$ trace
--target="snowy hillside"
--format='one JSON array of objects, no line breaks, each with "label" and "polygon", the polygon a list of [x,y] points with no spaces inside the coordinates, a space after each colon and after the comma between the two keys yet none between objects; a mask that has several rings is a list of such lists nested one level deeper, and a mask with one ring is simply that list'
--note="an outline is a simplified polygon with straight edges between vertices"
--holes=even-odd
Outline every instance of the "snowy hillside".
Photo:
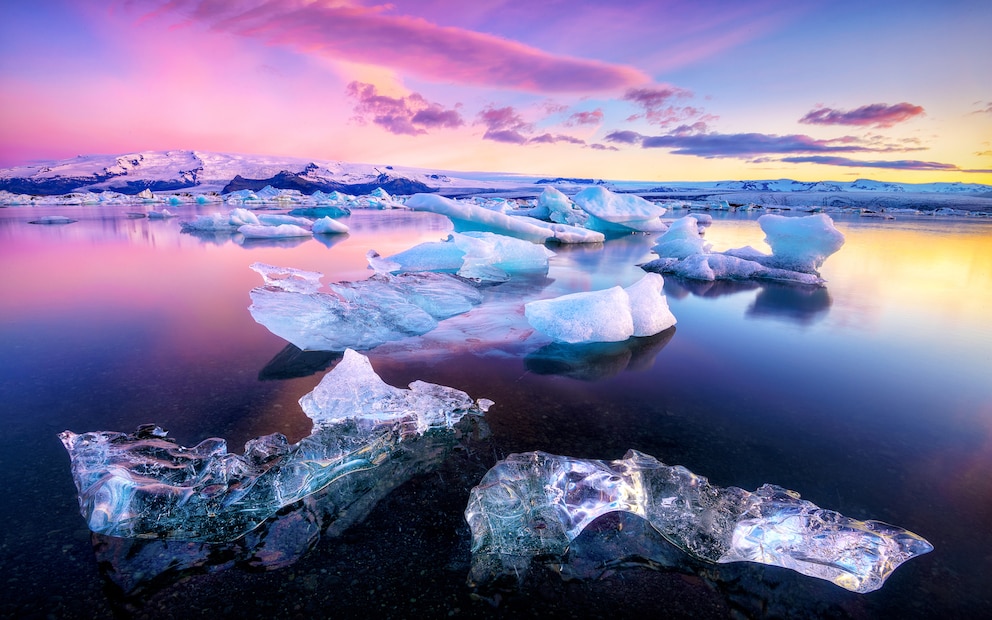
[{"label": "snowy hillside", "polygon": [[869,180],[804,182],[789,179],[697,182],[640,182],[516,175],[503,173],[448,171],[284,157],[191,151],[150,151],[120,155],[82,155],[71,159],[0,169],[0,191],[15,195],[54,196],[71,193],[112,191],[132,195],[147,190],[158,193],[227,193],[239,190],[258,191],[266,186],[310,195],[317,191],[364,195],[378,188],[394,195],[436,193],[451,196],[491,193],[523,197],[535,197],[551,185],[570,195],[589,185],[602,185],[612,190],[660,198],[678,198],[787,206],[812,205],[887,208],[909,207],[927,209],[946,207],[992,212],[992,186],[960,183],[905,184]]}]

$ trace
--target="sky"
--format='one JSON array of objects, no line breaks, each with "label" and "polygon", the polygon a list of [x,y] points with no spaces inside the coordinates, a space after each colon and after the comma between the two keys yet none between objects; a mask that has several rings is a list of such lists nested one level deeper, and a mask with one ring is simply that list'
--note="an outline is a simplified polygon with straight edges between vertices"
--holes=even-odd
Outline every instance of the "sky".
[{"label": "sky", "polygon": [[16,0],[0,3],[0,167],[93,154],[179,149],[270,155],[467,171],[486,171],[619,180],[695,181],[739,179],[853,180],[863,178],[910,183],[951,182],[992,183],[992,4],[986,0],[626,0],[617,3],[598,0],[399,0],[386,4],[345,0]]}]

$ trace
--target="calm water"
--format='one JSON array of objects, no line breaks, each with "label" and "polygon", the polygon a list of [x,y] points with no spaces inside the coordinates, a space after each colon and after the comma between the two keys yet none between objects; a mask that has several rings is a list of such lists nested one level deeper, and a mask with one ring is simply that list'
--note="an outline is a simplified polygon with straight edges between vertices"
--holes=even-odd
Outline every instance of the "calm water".
[{"label": "calm water", "polygon": [[[180,234],[177,220],[128,219],[123,208],[0,209],[0,393],[3,481],[0,614],[5,617],[521,617],[624,617],[640,613],[724,617],[729,613],[843,617],[973,617],[992,614],[992,536],[992,222],[906,218],[894,221],[837,219],[848,242],[822,269],[828,287],[809,290],[778,285],[665,283],[670,306],[679,321],[674,331],[627,346],[562,357],[522,321],[522,300],[632,283],[643,274],[636,264],[650,259],[651,236],[629,236],[596,248],[561,248],[546,279],[534,278],[489,290],[487,303],[420,339],[386,345],[368,354],[385,381],[401,387],[417,379],[453,386],[497,402],[486,417],[490,434],[428,466],[399,476],[363,521],[305,553],[268,564],[181,546],[143,547],[92,538],[78,512],[67,456],[56,436],[59,431],[132,430],[140,423],[157,422],[185,446],[211,436],[225,437],[234,451],[251,437],[280,431],[294,441],[308,434],[311,425],[296,403],[336,361],[333,355],[299,353],[250,318],[248,293],[261,279],[247,266],[256,261],[325,272],[325,281],[364,279],[369,248],[386,255],[447,234],[451,224],[432,213],[361,212],[345,220],[353,232],[331,241],[245,244]],[[854,518],[883,520],[912,530],[933,542],[936,551],[903,564],[880,591],[862,596],[779,569],[744,564],[703,575],[630,568],[596,581],[565,582],[551,570],[536,569],[522,592],[506,596],[498,607],[472,598],[467,584],[469,532],[461,517],[469,489],[496,460],[512,452],[537,450],[588,458],[618,459],[630,447],[687,467],[717,484],[752,489],[767,481],[796,490],[806,499]],[[752,217],[716,218],[706,236],[719,249],[761,243],[762,234]],[[29,221],[47,213],[80,219],[66,226],[32,226]]]}]

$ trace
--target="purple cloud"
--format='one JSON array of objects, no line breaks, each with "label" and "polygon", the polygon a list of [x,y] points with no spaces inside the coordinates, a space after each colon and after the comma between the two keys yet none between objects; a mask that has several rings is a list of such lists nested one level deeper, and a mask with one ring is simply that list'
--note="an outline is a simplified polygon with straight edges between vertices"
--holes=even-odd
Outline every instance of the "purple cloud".
[{"label": "purple cloud", "polygon": [[603,110],[599,108],[591,111],[581,111],[573,113],[564,123],[567,126],[590,125],[598,125],[603,121],[604,115]]},{"label": "purple cloud", "polygon": [[662,85],[653,87],[633,88],[627,90],[621,99],[636,104],[644,110],[642,114],[635,114],[628,117],[627,121],[634,121],[644,118],[647,122],[663,126],[687,121],[694,118],[700,118],[705,116],[704,110],[695,107],[676,105],[674,101],[693,97],[692,92],[672,85]]},{"label": "purple cloud", "polygon": [[992,101],[986,102],[979,101],[974,103],[976,106],[985,106],[970,113],[973,115],[982,114],[992,114]]},{"label": "purple cloud", "polygon": [[420,94],[413,93],[405,97],[391,97],[380,94],[375,85],[354,81],[347,85],[345,94],[356,100],[355,109],[356,119],[364,123],[370,121],[392,133],[400,135],[417,135],[426,134],[428,129],[449,128],[457,128],[465,123],[455,109],[447,110],[438,104],[429,102]]},{"label": "purple cloud", "polygon": [[803,157],[789,157],[783,158],[779,161],[789,163],[810,163],[826,165],[849,167],[860,167],[923,171],[948,171],[978,173],[988,173],[992,170],[960,169],[957,165],[937,162],[931,162],[915,160],[903,160],[889,161],[881,160],[861,161],[839,156],[807,156]]},{"label": "purple cloud", "polygon": [[710,133],[675,133],[667,135],[642,137],[641,146],[645,148],[670,148],[674,154],[693,155],[706,158],[739,158],[748,159],[768,154],[811,153],[840,153],[873,151],[882,152],[893,150],[905,150],[881,146],[866,146],[860,139],[848,136],[826,140],[816,139],[806,135],[778,135],[754,133],[728,134]]},{"label": "purple cloud", "polygon": [[533,137],[528,140],[528,143],[535,144],[543,144],[563,142],[579,145],[585,145],[586,141],[563,134],[555,134],[545,133],[538,136]]},{"label": "purple cloud", "polygon": [[604,140],[624,144],[632,144],[639,143],[645,137],[637,132],[628,130],[612,131],[604,137]]},{"label": "purple cloud", "polygon": [[528,137],[523,134],[533,132],[533,125],[525,121],[513,107],[507,106],[498,108],[490,106],[478,113],[477,122],[486,126],[487,129],[482,139],[506,143],[523,144],[528,143]]},{"label": "purple cloud", "polygon": [[886,128],[924,114],[924,108],[905,102],[892,105],[882,103],[866,105],[849,111],[845,111],[826,107],[818,107],[808,113],[799,120],[799,123],[825,125],[871,126]]},{"label": "purple cloud", "polygon": [[588,144],[588,147],[595,150],[599,150],[620,151],[617,147],[610,145],[606,145],[598,143]]},{"label": "purple cloud", "polygon": [[211,29],[259,39],[270,45],[283,45],[305,54],[387,67],[438,82],[500,87],[535,92],[582,92],[610,90],[648,82],[648,75],[630,66],[553,54],[516,41],[459,27],[444,27],[418,17],[390,14],[396,8],[391,5],[366,6],[326,2],[261,2],[239,3],[210,0],[173,0],[147,13],[144,19],[174,14],[182,20],[206,23]]}]

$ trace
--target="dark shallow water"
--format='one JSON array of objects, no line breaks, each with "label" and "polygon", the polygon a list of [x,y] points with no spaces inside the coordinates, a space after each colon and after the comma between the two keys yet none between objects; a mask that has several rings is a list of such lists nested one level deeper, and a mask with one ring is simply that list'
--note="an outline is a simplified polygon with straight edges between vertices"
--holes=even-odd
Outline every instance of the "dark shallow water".
[{"label": "dark shallow water", "polygon": [[[59,431],[130,430],[154,421],[185,446],[216,435],[235,449],[252,437],[282,431],[292,442],[310,433],[310,422],[296,404],[336,361],[335,355],[300,354],[250,318],[248,293],[261,279],[247,266],[256,261],[325,272],[325,281],[364,279],[369,248],[386,255],[447,234],[448,220],[427,213],[361,212],[346,220],[353,232],[330,241],[245,244],[180,234],[177,220],[128,219],[123,208],[0,209],[0,259],[5,291],[0,300],[0,429],[6,441],[0,459],[4,473],[0,615],[7,617],[566,617],[626,617],[641,614],[724,618],[734,610],[747,616],[842,617],[976,617],[992,614],[988,585],[992,572],[992,326],[992,223],[949,219],[837,220],[848,241],[823,267],[826,289],[800,289],[778,285],[665,283],[678,326],[658,337],[563,358],[520,322],[520,307],[526,299],[631,284],[643,274],[636,264],[650,258],[651,236],[631,236],[594,248],[562,248],[547,277],[492,290],[487,304],[418,339],[390,344],[367,353],[384,381],[401,387],[419,378],[496,400],[481,429],[454,445],[424,446],[423,457],[399,465],[372,495],[381,498],[338,535],[321,539],[308,553],[248,558],[242,550],[131,543],[92,537],[79,514],[68,458],[57,437]],[[901,566],[881,590],[863,596],[781,569],[742,564],[687,572],[628,568],[595,580],[565,581],[551,569],[536,566],[520,593],[502,593],[499,606],[472,597],[468,586],[469,532],[462,517],[469,490],[495,461],[512,452],[538,450],[584,458],[615,459],[632,447],[719,483],[752,490],[766,481],[793,489],[815,503],[855,518],[887,521],[927,537],[936,550]],[[716,218],[706,236],[720,249],[761,242],[753,217]],[[612,516],[595,525],[600,533],[618,529],[647,541],[637,524]],[[47,214],[67,215],[80,221],[64,226],[32,226],[28,221]],[[575,545],[594,559],[607,552],[592,534]]]}]

